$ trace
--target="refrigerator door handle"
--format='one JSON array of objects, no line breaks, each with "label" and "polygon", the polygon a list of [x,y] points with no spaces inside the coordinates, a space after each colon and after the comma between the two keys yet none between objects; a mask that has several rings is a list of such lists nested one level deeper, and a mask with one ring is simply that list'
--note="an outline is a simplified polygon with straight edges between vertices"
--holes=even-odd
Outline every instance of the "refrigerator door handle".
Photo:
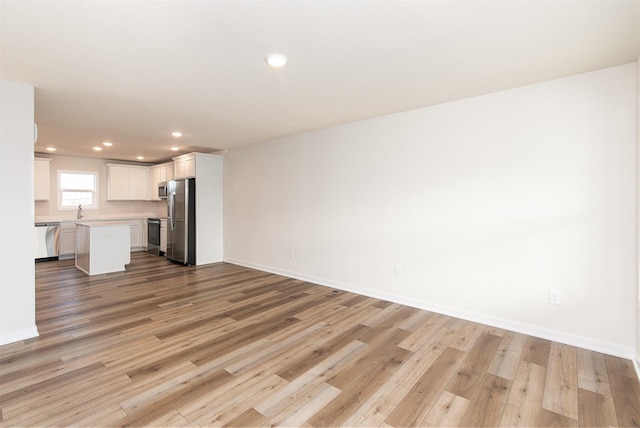
[{"label": "refrigerator door handle", "polygon": [[170,196],[169,207],[169,221],[171,229],[171,231],[175,231],[175,192],[171,192]]}]

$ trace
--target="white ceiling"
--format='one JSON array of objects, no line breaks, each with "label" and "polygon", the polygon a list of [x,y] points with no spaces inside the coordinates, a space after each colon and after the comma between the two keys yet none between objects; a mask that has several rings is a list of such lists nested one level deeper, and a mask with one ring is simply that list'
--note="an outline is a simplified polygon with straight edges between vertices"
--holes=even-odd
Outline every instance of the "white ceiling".
[{"label": "white ceiling", "polygon": [[[55,145],[58,154],[132,160],[142,154],[148,162],[170,158],[169,146],[178,144],[182,151],[224,149],[329,126],[445,102],[635,61],[639,52],[640,0],[429,1],[379,0],[144,1],[0,0],[0,79],[32,84],[36,89],[36,120],[40,129],[36,152]],[[266,66],[265,55],[278,52],[289,56],[289,65],[279,70]],[[108,139],[114,146],[97,153],[90,148]],[[181,130],[184,135],[179,140],[170,136],[171,130]]]}]

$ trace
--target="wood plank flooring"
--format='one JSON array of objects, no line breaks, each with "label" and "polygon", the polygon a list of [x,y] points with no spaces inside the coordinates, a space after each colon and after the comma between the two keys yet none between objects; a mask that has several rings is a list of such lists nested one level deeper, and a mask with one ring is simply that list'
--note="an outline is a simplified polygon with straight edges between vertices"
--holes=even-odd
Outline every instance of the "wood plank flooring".
[{"label": "wood plank flooring", "polygon": [[528,336],[225,263],[194,267],[179,266],[145,253],[134,253],[126,272],[89,277],[73,267],[73,261],[36,263],[36,300],[39,337],[0,347],[0,426],[525,426],[640,426],[640,385],[630,361]]}]

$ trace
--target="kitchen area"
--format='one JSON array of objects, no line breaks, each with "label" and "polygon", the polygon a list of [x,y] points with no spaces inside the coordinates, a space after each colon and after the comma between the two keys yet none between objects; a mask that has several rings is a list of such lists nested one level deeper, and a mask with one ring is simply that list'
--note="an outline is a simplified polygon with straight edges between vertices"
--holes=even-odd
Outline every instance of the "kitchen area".
[{"label": "kitchen area", "polygon": [[[169,162],[147,164],[35,153],[35,261],[75,259],[77,267],[90,275],[124,270],[129,261],[129,252],[144,251],[186,265],[195,265],[222,261],[222,156],[206,153],[192,153],[176,156]],[[92,178],[93,190],[65,188],[64,178],[75,173]],[[88,201],[71,205],[69,194],[76,201]],[[118,249],[105,250],[119,241]],[[112,267],[102,267],[115,260]],[[120,233],[129,235],[123,238]]]}]

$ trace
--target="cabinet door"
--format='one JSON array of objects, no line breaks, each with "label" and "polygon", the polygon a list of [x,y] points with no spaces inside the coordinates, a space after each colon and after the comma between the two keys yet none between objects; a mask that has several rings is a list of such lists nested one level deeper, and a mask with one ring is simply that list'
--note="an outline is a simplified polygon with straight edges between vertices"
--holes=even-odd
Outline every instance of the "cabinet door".
[{"label": "cabinet door", "polygon": [[150,196],[149,200],[159,200],[158,195],[158,190],[157,185],[162,181],[160,175],[160,166],[154,166],[150,168],[150,184],[149,188]]},{"label": "cabinet door", "polygon": [[174,178],[177,179],[184,178],[184,161],[182,160],[176,160],[174,163]]},{"label": "cabinet door", "polygon": [[149,171],[147,168],[131,167],[130,170],[130,200],[149,200],[150,196],[149,187]]},{"label": "cabinet door", "polygon": [[195,177],[195,158],[192,156],[185,155],[174,159],[174,163],[175,167],[174,169],[175,173],[175,179]]},{"label": "cabinet door", "polygon": [[162,182],[166,182],[168,180],[167,177],[167,173],[165,165],[159,165],[158,168],[159,175],[159,179],[158,184]]},{"label": "cabinet door", "polygon": [[141,221],[136,222],[132,222],[130,225],[130,250],[136,249],[140,249],[143,245]]},{"label": "cabinet door", "polygon": [[147,220],[143,220],[142,223],[142,247],[145,249],[149,248],[148,247],[148,225]]},{"label": "cabinet door", "polygon": [[187,158],[183,160],[184,166],[184,177],[186,178],[195,177],[196,172],[195,170],[196,164],[195,160],[192,156],[191,158]]},{"label": "cabinet door", "polygon": [[36,157],[34,165],[34,182],[35,180],[34,197],[35,201],[48,201],[50,197],[49,187],[50,177],[50,159],[37,159]]},{"label": "cabinet door", "polygon": [[76,231],[75,224],[71,225],[62,225],[60,229],[59,242],[59,256],[74,255],[76,251]]},{"label": "cabinet door", "polygon": [[166,180],[164,181],[169,181],[174,179],[175,175],[174,167],[174,163],[172,162],[168,163],[163,165],[165,166]]},{"label": "cabinet door", "polygon": [[130,200],[130,168],[126,166],[122,166],[110,165],[108,171],[108,200]]},{"label": "cabinet door", "polygon": [[160,227],[160,251],[166,253],[167,249],[167,221],[165,220],[161,220]]}]

